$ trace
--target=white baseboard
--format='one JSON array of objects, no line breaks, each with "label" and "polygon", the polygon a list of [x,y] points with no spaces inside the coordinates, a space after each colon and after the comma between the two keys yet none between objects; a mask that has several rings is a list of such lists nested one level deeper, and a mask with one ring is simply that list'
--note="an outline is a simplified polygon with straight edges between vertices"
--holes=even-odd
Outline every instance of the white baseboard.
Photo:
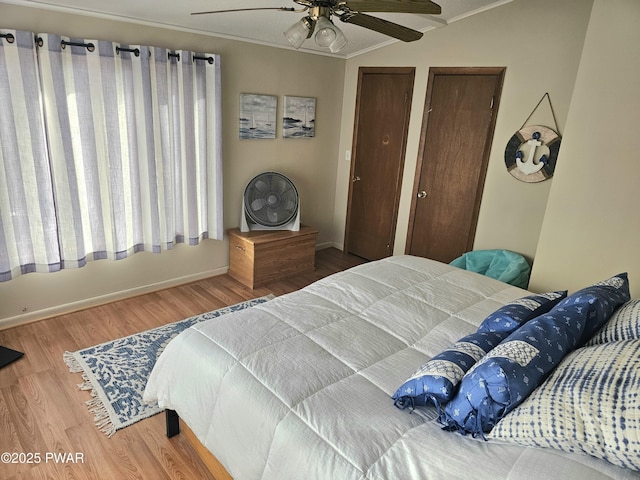
[{"label": "white baseboard", "polygon": [[328,241],[330,242],[317,243],[315,248],[316,250],[316,251],[325,249],[333,247],[333,242]]},{"label": "white baseboard", "polygon": [[330,246],[339,250],[343,252],[344,252],[344,244],[342,243],[335,242],[331,242],[331,244]]},{"label": "white baseboard", "polygon": [[[104,295],[89,298],[65,304],[63,304],[10,317],[0,319],[0,330],[18,326],[50,318],[125,299],[189,283],[227,273],[228,266],[220,268],[185,276],[145,285],[131,289],[114,292]],[[334,247],[342,251],[344,245],[329,241],[316,244],[316,250],[321,250]]]},{"label": "white baseboard", "polygon": [[39,310],[7,318],[0,319],[0,330],[27,324],[53,317],[74,312],[124,299],[133,297],[193,282],[227,273],[228,266],[216,269],[145,285],[131,289],[114,292],[73,302]]}]

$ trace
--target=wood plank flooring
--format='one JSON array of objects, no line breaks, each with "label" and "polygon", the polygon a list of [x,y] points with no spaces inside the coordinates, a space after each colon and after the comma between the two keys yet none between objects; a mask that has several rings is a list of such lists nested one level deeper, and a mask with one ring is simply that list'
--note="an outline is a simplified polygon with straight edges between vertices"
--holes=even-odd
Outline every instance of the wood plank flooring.
[{"label": "wood plank flooring", "polygon": [[[79,390],[80,374],[70,374],[62,359],[64,351],[73,351],[270,293],[281,295],[298,289],[314,281],[363,262],[363,260],[332,248],[316,252],[316,271],[272,283],[256,290],[248,289],[227,275],[223,275],[14,328],[0,331],[0,344],[24,352],[23,358],[0,370],[0,453],[13,453],[17,463],[0,462],[0,478],[8,480],[59,479],[87,480],[102,479],[213,479],[182,435],[166,439],[163,414],[157,415],[119,431],[108,439],[94,424],[85,402],[91,398],[89,392]],[[47,454],[72,454],[66,458],[47,458]]]}]

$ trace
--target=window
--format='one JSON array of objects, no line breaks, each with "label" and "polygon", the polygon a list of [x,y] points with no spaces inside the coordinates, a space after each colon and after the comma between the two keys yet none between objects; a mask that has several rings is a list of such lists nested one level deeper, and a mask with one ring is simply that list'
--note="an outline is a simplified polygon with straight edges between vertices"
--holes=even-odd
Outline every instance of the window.
[{"label": "window", "polygon": [[0,282],[24,273],[83,266],[89,260],[106,258],[119,259],[139,251],[161,252],[177,243],[197,244],[204,238],[222,239],[221,109],[219,56],[152,47],[123,45],[102,41],[77,41],[55,35],[0,30],[0,104],[4,106],[0,121]]}]

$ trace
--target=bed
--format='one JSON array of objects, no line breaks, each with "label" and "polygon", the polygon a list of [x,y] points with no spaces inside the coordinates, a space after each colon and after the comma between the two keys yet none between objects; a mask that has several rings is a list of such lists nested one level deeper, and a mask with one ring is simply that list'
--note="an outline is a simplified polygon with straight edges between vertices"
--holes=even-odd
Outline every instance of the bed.
[{"label": "bed", "polygon": [[[420,257],[394,256],[332,275],[303,289],[245,310],[195,325],[171,341],[157,361],[146,388],[145,399],[177,413],[197,439],[216,458],[234,480],[443,479],[463,478],[486,479],[543,479],[547,478],[614,479],[640,479],[635,466],[625,468],[592,455],[511,443],[503,438],[485,439],[444,430],[441,420],[443,408],[430,405],[402,409],[394,406],[393,393],[421,366],[463,337],[473,333],[491,313],[531,292],[468,271]],[[630,413],[627,428],[635,428],[637,411]]]}]

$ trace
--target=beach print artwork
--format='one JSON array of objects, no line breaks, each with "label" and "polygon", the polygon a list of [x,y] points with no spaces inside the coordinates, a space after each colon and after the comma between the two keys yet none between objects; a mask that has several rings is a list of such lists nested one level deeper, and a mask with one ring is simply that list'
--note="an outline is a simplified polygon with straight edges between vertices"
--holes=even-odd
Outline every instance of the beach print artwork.
[{"label": "beach print artwork", "polygon": [[240,139],[262,139],[266,138],[271,139],[276,138],[277,97],[270,95],[248,94],[240,94],[240,116],[239,131]]},{"label": "beach print artwork", "polygon": [[284,96],[283,138],[306,138],[315,136],[315,122],[316,100],[317,99],[310,97]]}]

